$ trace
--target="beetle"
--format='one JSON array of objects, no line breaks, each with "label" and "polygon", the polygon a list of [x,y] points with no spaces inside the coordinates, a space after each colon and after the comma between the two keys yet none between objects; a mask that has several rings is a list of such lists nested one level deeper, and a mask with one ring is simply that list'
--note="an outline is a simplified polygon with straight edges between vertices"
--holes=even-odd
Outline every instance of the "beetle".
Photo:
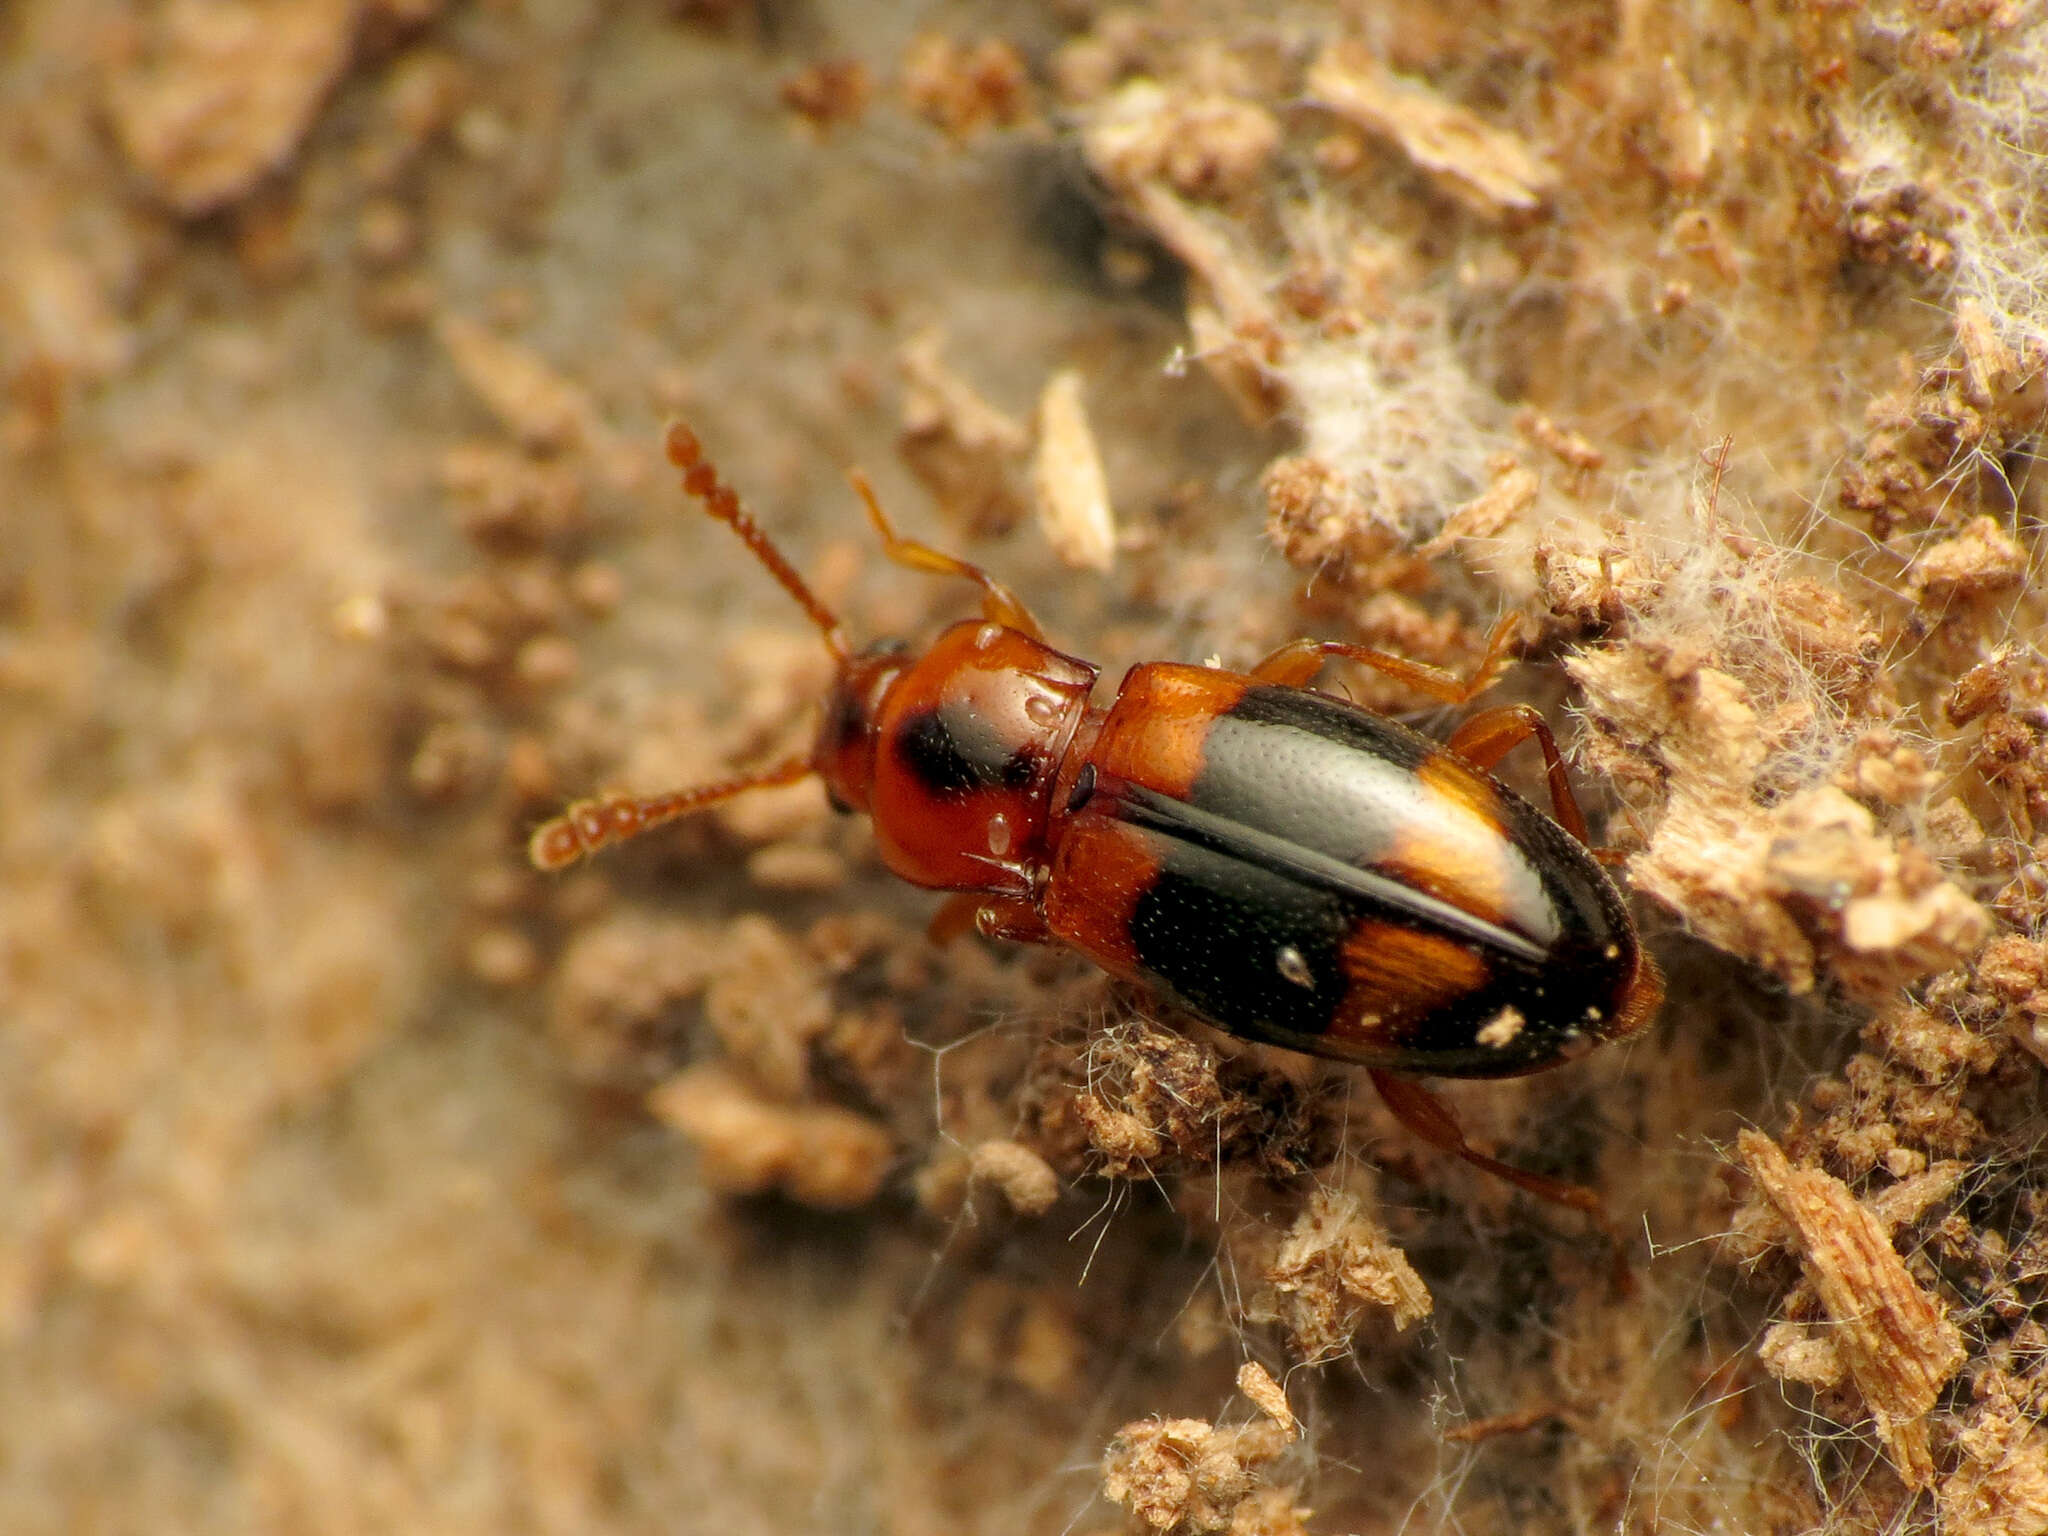
[{"label": "beetle", "polygon": [[[1131,667],[1106,707],[1093,702],[1099,668],[1049,646],[1026,606],[986,570],[897,534],[864,477],[851,477],[888,558],[920,572],[965,578],[982,589],[981,615],[946,628],[921,654],[893,639],[860,650],[742,505],[686,425],[672,426],[665,445],[687,492],[732,530],[817,626],[837,669],[812,751],[755,772],[675,793],[582,800],[533,832],[530,861],[545,871],[752,789],[819,776],[838,810],[868,814],[883,864],[917,886],[954,893],[931,927],[940,940],[974,927],[986,937],[1067,945],[1114,975],[1149,987],[1231,1035],[1364,1067],[1397,1118],[1429,1142],[1547,1199],[1598,1212],[1592,1191],[1497,1161],[1468,1144],[1451,1112],[1414,1077],[1499,1078],[1541,1071],[1641,1031],[1661,1006],[1662,978],[1594,851],[1551,730],[1529,705],[1489,708],[1465,720],[1442,745],[1381,714],[1307,687],[1330,657],[1363,663],[1445,703],[1465,703],[1493,682],[1517,625],[1503,619],[1471,681],[1367,647],[1310,638],[1283,645],[1246,673],[1160,661]],[[1533,738],[1544,755],[1553,814],[1545,815],[1490,773],[1507,751]]]}]

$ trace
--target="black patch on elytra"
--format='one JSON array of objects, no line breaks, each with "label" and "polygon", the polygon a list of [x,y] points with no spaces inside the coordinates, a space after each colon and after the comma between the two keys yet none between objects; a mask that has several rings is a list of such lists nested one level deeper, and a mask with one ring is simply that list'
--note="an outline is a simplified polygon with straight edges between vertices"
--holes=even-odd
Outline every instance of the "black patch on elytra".
[{"label": "black patch on elytra", "polygon": [[[1327,1030],[1348,988],[1339,953],[1346,924],[1344,911],[1330,899],[1270,871],[1190,843],[1164,841],[1161,872],[1135,904],[1129,931],[1140,963],[1196,1010],[1241,1036],[1271,1038],[1278,1034],[1313,1037]],[[1281,948],[1293,947],[1307,968],[1314,985],[1304,986],[1280,972]]]},{"label": "black patch on elytra", "polygon": [[[1161,871],[1134,906],[1130,932],[1140,965],[1181,1000],[1233,1034],[1370,1064],[1445,1076],[1506,1076],[1550,1064],[1574,1037],[1598,1034],[1622,999],[1636,963],[1636,941],[1619,894],[1577,840],[1532,806],[1496,783],[1503,874],[1518,875],[1523,905],[1496,922],[1383,871],[1379,864],[1434,808],[1414,772],[1443,749],[1395,721],[1306,690],[1257,685],[1211,722],[1203,743],[1201,770],[1182,798],[1134,786],[1117,788],[1113,814],[1145,834]],[[1485,981],[1463,996],[1352,996],[1342,944],[1363,923],[1424,931],[1471,950],[1485,960]],[[1523,1024],[1503,1047],[1482,1043],[1478,1033],[1511,1005]],[[1333,1020],[1359,1018],[1346,1039],[1329,1037]],[[1302,967],[1278,963],[1289,946],[1299,955],[1311,985],[1301,985]]]},{"label": "black patch on elytra", "polygon": [[[1140,964],[1183,1003],[1236,1036],[1364,1064],[1443,1076],[1485,1077],[1509,1075],[1553,1061],[1570,1021],[1531,996],[1529,975],[1504,966],[1489,983],[1420,1015],[1403,1011],[1401,997],[1355,997],[1343,963],[1342,943],[1361,913],[1355,905],[1275,871],[1196,844],[1163,839],[1158,846],[1162,868],[1134,907],[1129,930]],[[1478,1043],[1477,1030],[1511,1002],[1528,1016],[1514,1049],[1500,1050]],[[1328,1034],[1348,1004],[1387,1010],[1384,1024],[1353,1038]],[[1311,981],[1306,987],[1281,970],[1282,948],[1293,948]]]},{"label": "black patch on elytra", "polygon": [[1040,755],[1028,747],[1010,748],[973,712],[941,706],[915,712],[905,718],[897,729],[895,747],[900,762],[928,792],[941,797],[962,796],[986,789],[1025,789],[1038,778]]}]

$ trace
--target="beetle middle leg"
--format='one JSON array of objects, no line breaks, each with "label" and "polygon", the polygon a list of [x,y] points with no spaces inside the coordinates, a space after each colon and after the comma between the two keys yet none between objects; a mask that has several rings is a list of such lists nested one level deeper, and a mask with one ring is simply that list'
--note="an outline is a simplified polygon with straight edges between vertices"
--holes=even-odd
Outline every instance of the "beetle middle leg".
[{"label": "beetle middle leg", "polygon": [[[1261,681],[1301,688],[1311,681],[1328,658],[1341,657],[1369,666],[1447,704],[1465,704],[1492,685],[1506,661],[1508,649],[1520,632],[1519,614],[1504,614],[1490,633],[1485,654],[1470,678],[1460,678],[1444,670],[1370,648],[1305,638],[1280,647],[1257,665],[1249,675]],[[1582,844],[1590,843],[1587,824],[1568,779],[1564,762],[1548,725],[1531,705],[1514,705],[1487,710],[1460,724],[1446,744],[1450,750],[1482,770],[1489,771],[1514,747],[1534,736],[1544,754],[1555,819]]]},{"label": "beetle middle leg", "polygon": [[1036,640],[1043,640],[1042,631],[1027,607],[1007,586],[980,567],[917,541],[900,537],[883,511],[868,479],[856,469],[847,476],[864,505],[888,558],[897,564],[929,574],[959,576],[974,582],[983,589],[983,616]]},{"label": "beetle middle leg", "polygon": [[1536,709],[1528,705],[1511,705],[1486,710],[1461,723],[1446,740],[1447,749],[1488,773],[1511,749],[1534,736],[1545,758],[1547,779],[1557,822],[1582,844],[1589,844],[1589,834],[1583,812],[1570,785],[1562,756],[1549,726]]}]

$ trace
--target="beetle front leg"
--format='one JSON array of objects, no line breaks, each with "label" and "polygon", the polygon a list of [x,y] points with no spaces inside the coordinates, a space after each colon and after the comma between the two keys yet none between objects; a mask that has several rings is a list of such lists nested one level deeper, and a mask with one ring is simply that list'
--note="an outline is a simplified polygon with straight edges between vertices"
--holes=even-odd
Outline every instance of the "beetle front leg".
[{"label": "beetle front leg", "polygon": [[1372,648],[1336,641],[1298,639],[1276,649],[1253,668],[1250,674],[1257,681],[1291,687],[1306,687],[1317,675],[1328,658],[1341,657],[1373,668],[1440,702],[1453,705],[1468,702],[1493,684],[1506,661],[1508,648],[1520,634],[1520,615],[1512,613],[1503,616],[1491,631],[1485,655],[1470,678],[1461,678],[1443,669]]},{"label": "beetle front leg", "polygon": [[848,477],[866,510],[888,558],[901,566],[929,574],[961,577],[977,584],[983,590],[983,616],[1038,641],[1044,637],[1033,615],[1012,590],[981,567],[898,534],[881,507],[869,480],[856,469]]},{"label": "beetle front leg", "polygon": [[932,943],[943,945],[971,930],[987,938],[1048,945],[1055,940],[1034,903],[1027,899],[969,891],[952,894],[933,916],[927,930]]}]

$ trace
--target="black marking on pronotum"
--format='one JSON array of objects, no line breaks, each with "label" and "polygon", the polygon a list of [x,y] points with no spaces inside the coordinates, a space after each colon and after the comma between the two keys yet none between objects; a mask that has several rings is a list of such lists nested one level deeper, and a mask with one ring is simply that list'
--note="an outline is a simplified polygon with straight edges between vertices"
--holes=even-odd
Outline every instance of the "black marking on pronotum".
[{"label": "black marking on pronotum", "polygon": [[943,796],[965,795],[982,789],[1021,789],[1029,787],[1039,774],[1039,757],[1027,749],[1005,751],[999,737],[983,720],[967,711],[941,705],[908,715],[896,730],[897,753],[904,764],[930,792]]}]

